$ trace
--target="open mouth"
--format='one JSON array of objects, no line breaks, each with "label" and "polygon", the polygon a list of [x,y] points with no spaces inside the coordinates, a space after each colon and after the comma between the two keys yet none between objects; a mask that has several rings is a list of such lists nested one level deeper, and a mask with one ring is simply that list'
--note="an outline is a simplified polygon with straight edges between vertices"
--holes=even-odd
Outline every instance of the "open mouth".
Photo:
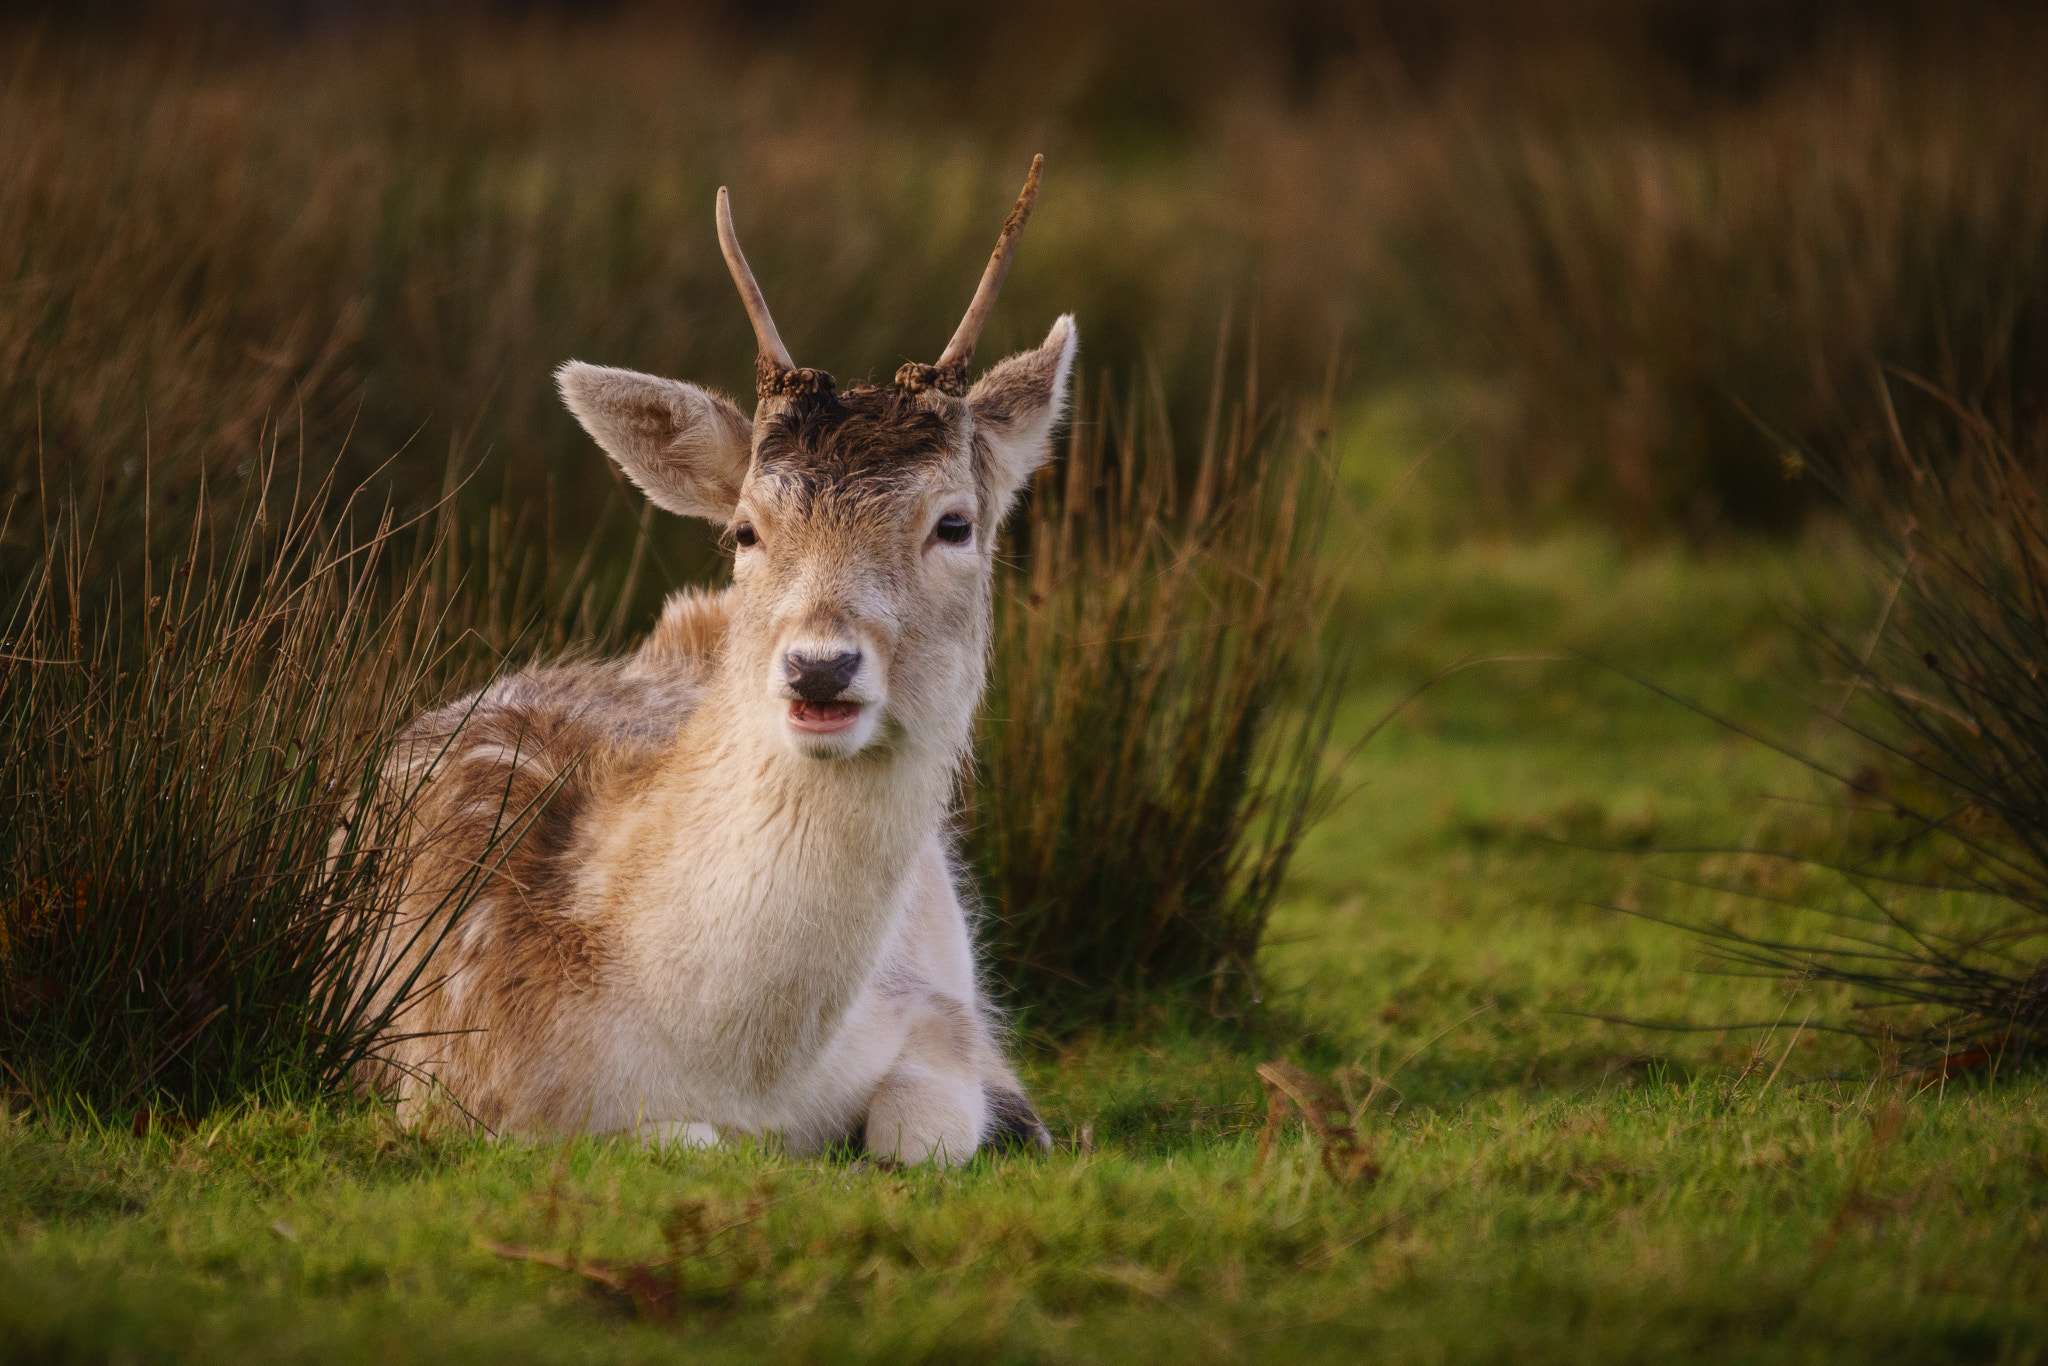
[{"label": "open mouth", "polygon": [[855,723],[860,713],[860,703],[847,701],[814,702],[798,700],[789,704],[788,718],[792,728],[812,734],[830,734],[846,729]]}]

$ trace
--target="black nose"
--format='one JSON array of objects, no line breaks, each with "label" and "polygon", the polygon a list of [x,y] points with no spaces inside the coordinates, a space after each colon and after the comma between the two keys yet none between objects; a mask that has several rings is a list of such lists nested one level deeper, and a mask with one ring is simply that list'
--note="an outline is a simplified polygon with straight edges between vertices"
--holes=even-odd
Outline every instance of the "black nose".
[{"label": "black nose", "polygon": [[853,650],[827,658],[813,658],[790,652],[784,657],[785,673],[791,688],[805,701],[820,703],[834,700],[851,682],[858,670],[862,659],[861,651]]}]

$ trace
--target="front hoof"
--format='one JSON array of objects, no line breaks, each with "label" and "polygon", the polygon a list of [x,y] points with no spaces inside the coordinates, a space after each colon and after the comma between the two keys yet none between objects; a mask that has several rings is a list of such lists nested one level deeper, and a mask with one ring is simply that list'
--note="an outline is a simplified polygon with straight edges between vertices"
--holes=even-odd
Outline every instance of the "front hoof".
[{"label": "front hoof", "polygon": [[717,1126],[692,1121],[648,1121],[636,1126],[636,1135],[644,1145],[657,1149],[706,1149],[721,1146],[725,1141],[724,1132]]},{"label": "front hoof", "polygon": [[929,1162],[941,1167],[959,1166],[971,1160],[978,1146],[975,1139],[983,1124],[971,1090],[908,1086],[898,1083],[885,1086],[878,1094],[865,1125],[864,1145],[869,1156],[913,1166]]},{"label": "front hoof", "polygon": [[1051,1136],[1026,1097],[1014,1091],[988,1089],[985,1093],[989,1116],[989,1128],[985,1145],[1003,1150],[1048,1153],[1053,1147]]}]

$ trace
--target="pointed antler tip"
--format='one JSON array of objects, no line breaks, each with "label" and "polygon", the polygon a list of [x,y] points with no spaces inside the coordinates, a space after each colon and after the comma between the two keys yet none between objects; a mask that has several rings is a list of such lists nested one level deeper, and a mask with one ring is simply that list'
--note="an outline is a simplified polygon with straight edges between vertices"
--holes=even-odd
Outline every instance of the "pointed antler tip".
[{"label": "pointed antler tip", "polygon": [[1042,153],[1034,155],[1027,178],[1014,206],[1004,222],[994,251],[975,295],[959,327],[940,358],[939,368],[964,368],[971,363],[979,335],[994,305],[1035,198],[1041,178],[1044,157]]},{"label": "pointed antler tip", "polygon": [[721,250],[744,304],[757,338],[759,356],[778,371],[795,370],[794,362],[780,338],[765,300],[739,245],[731,215],[727,188],[721,185],[716,196],[716,222]]}]

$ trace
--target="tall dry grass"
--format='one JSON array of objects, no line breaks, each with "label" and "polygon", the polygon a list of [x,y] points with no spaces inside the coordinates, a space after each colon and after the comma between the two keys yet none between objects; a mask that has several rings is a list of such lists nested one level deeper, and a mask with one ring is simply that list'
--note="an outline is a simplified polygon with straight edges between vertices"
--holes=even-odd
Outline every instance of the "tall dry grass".
[{"label": "tall dry grass", "polygon": [[1051,176],[987,347],[1029,341],[1056,311],[1078,310],[1094,363],[1156,369],[1177,421],[1199,422],[1206,405],[1207,339],[1229,301],[1255,309],[1268,382],[1313,389],[1334,346],[1356,360],[1356,383],[1443,394],[1479,508],[1499,524],[1593,514],[1639,536],[1789,524],[1811,500],[1756,422],[1810,445],[1878,436],[1863,374],[1874,359],[1934,376],[1971,400],[2038,422],[2048,175],[2038,130],[2048,110],[2048,28],[1998,7],[1906,27],[1776,28],[1742,72],[1704,75],[1668,34],[1677,7],[1450,5],[1427,23],[1387,6],[1267,14],[1217,1],[1192,18],[1053,6],[946,28],[808,18],[753,31],[698,10],[614,11],[583,19],[367,9],[360,21],[288,33],[136,28],[128,40],[58,28],[0,30],[0,116],[11,158],[0,195],[0,475],[33,497],[35,456],[112,491],[109,516],[131,513],[145,436],[162,474],[152,527],[171,537],[205,470],[230,493],[255,430],[303,414],[311,451],[346,449],[339,490],[404,448],[391,477],[401,507],[432,500],[448,450],[499,461],[514,497],[588,527],[612,496],[546,381],[566,356],[620,363],[746,390],[751,344],[708,224],[713,189],[729,182],[749,249],[796,354],[848,376],[936,353],[962,305],[1019,166],[1044,149]]},{"label": "tall dry grass", "polygon": [[1931,1081],[1953,1070],[2009,1069],[2039,1060],[2048,1019],[2048,460],[2039,440],[1914,376],[1890,376],[1876,391],[1893,436],[1882,469],[1859,479],[1847,460],[1874,458],[1866,451],[1813,465],[1854,512],[1889,589],[1877,631],[1820,637],[1843,683],[1828,711],[1860,740],[1853,773],[1811,763],[1842,783],[1849,809],[1777,853],[1803,868],[1789,929],[1765,938],[1736,924],[1695,925],[1716,956],[1739,972],[1845,985],[1854,991],[1855,1015],[1823,1022],[1916,1052]]},{"label": "tall dry grass", "polygon": [[2048,99],[2035,46],[1919,69],[1898,59],[1846,53],[1753,106],[1720,109],[1678,127],[1432,128],[1440,179],[1397,230],[1434,259],[1416,275],[1461,335],[1448,343],[1497,375],[1502,407],[1474,457],[1475,484],[1490,505],[1581,508],[1638,535],[1652,528],[1792,527],[1820,491],[1798,480],[1793,451],[1820,446],[1865,462],[1888,439],[1884,413],[1868,377],[1879,361],[1929,376],[1966,402],[2025,426],[2048,422],[2040,376],[2048,362],[2048,147],[2037,135]]},{"label": "tall dry grass", "polygon": [[[10,588],[0,655],[0,1060],[8,1085],[42,1108],[199,1110],[252,1094],[304,1094],[341,1088],[395,1008],[425,983],[361,980],[389,905],[373,869],[413,798],[403,791],[338,835],[344,816],[377,789],[385,741],[449,671],[420,573],[392,577],[391,552],[400,532],[386,516],[362,539],[338,531],[317,498],[270,500],[261,488],[231,516],[193,520],[178,553],[144,562],[137,577],[112,584],[91,580],[94,499],[75,500],[50,524],[17,529],[41,540],[39,571]],[[456,889],[449,910],[458,916],[469,889]]]},{"label": "tall dry grass", "polygon": [[1226,419],[1220,365],[1214,406],[1195,457],[1193,484],[1183,489],[1169,416],[1156,390],[1081,404],[1064,459],[1039,476],[1014,539],[1015,568],[1000,580],[990,696],[982,720],[966,826],[968,851],[990,904],[983,934],[998,981],[1042,1023],[1114,1016],[1165,996],[1217,1015],[1238,1015],[1254,1004],[1259,949],[1294,849],[1333,796],[1322,762],[1342,678],[1323,641],[1334,576],[1317,559],[1327,466],[1315,457],[1328,429],[1262,415],[1253,383]]}]

